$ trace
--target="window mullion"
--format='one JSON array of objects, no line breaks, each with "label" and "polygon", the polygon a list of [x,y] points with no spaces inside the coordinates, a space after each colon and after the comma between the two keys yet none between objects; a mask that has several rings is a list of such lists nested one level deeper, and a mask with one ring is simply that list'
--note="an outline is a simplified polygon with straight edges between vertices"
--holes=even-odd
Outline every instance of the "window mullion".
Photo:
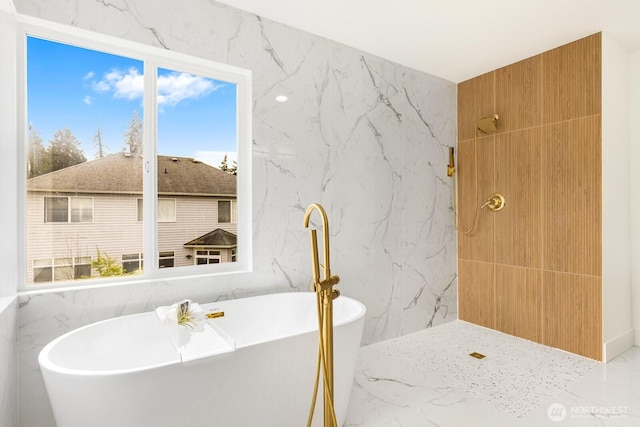
[{"label": "window mullion", "polygon": [[157,220],[158,216],[157,207],[157,161],[156,157],[157,123],[157,64],[147,59],[144,63],[144,87],[143,110],[143,160],[144,174],[143,185],[144,255],[144,270],[146,276],[156,276],[159,270],[157,259],[158,246],[157,239]]}]

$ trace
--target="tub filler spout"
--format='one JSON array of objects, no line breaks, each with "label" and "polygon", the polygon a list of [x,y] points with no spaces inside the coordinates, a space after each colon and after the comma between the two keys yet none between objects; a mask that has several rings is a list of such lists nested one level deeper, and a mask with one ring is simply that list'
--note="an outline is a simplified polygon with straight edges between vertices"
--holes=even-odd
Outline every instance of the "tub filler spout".
[{"label": "tub filler spout", "polygon": [[336,275],[332,276],[330,270],[329,232],[327,215],[323,207],[318,204],[312,204],[305,210],[304,225],[308,229],[310,217],[315,209],[319,212],[322,222],[323,232],[324,278],[320,279],[316,229],[311,229],[310,234],[313,278],[313,288],[317,297],[318,327],[319,342],[318,347],[318,356],[315,385],[307,426],[311,426],[314,412],[319,380],[321,370],[323,375],[324,427],[337,427],[337,423],[334,406],[333,325],[333,300],[339,297],[340,291],[332,288],[339,283],[340,278]]}]

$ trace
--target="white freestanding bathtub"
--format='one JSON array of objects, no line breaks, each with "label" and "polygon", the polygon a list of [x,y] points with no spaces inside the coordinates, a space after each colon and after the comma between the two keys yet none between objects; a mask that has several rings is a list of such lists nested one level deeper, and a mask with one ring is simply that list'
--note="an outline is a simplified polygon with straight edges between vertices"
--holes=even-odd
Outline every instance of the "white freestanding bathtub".
[{"label": "white freestanding bathtub", "polygon": [[[225,316],[205,321],[232,341],[234,347],[218,354],[184,361],[156,314],[152,312],[120,317],[92,324],[70,332],[52,341],[40,353],[39,362],[55,418],[58,427],[174,427],[178,426],[269,427],[305,427],[314,385],[318,341],[315,292],[273,294],[201,305],[205,312],[223,312]],[[342,296],[334,300],[334,396],[337,420],[341,426],[345,419],[364,321],[365,307],[356,300]],[[321,382],[313,425],[322,426],[322,386]]]}]

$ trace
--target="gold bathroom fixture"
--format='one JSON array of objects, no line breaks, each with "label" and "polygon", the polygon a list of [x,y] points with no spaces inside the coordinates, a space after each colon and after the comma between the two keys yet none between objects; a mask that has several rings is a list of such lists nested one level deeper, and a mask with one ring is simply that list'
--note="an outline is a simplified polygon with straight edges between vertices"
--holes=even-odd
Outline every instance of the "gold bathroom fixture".
[{"label": "gold bathroom fixture", "polygon": [[498,193],[492,193],[489,197],[487,201],[482,205],[481,205],[480,209],[487,207],[493,212],[497,212],[503,209],[505,205],[505,198],[502,194]]},{"label": "gold bathroom fixture", "polygon": [[323,207],[319,204],[310,204],[306,210],[304,218],[304,227],[309,229],[309,220],[313,211],[317,210],[321,217],[323,229],[323,247],[324,263],[323,267],[324,277],[320,279],[320,274],[317,241],[317,233],[315,229],[310,229],[310,234],[313,280],[313,289],[316,293],[319,340],[315,382],[313,396],[307,426],[311,426],[318,390],[320,371],[322,369],[323,375],[324,427],[338,427],[334,409],[333,386],[333,311],[332,307],[333,299],[339,297],[340,292],[332,287],[339,282],[339,276],[330,274],[329,229],[327,216]]},{"label": "gold bathroom fixture", "polygon": [[482,359],[486,357],[486,356],[480,353],[476,352],[473,352],[468,355],[477,359]]},{"label": "gold bathroom fixture", "polygon": [[496,131],[496,123],[499,117],[496,113],[491,116],[479,119],[476,122],[476,129],[486,134]]},{"label": "gold bathroom fixture", "polygon": [[477,134],[478,130],[486,134],[490,132],[496,131],[496,125],[499,115],[494,113],[493,115],[476,120],[474,128],[474,152],[475,186],[475,191],[474,216],[470,228],[466,230],[462,230],[458,224],[457,203],[457,187],[456,170],[454,160],[454,147],[449,147],[449,155],[450,159],[447,168],[447,175],[453,177],[452,190],[452,200],[454,215],[454,227],[459,234],[468,234],[472,232],[476,224],[478,213],[478,165],[477,142]]},{"label": "gold bathroom fixture", "polygon": [[455,164],[454,147],[449,147],[449,163],[447,166],[447,176],[452,178],[455,172]]},{"label": "gold bathroom fixture", "polygon": [[215,312],[207,313],[206,316],[209,319],[213,319],[221,317],[224,317],[224,311],[219,311]]}]

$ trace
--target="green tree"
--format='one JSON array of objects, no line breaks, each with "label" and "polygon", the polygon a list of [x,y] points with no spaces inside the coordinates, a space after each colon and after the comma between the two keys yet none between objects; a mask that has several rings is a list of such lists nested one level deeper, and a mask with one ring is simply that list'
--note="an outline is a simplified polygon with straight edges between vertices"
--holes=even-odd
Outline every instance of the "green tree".
[{"label": "green tree", "polygon": [[96,260],[92,261],[92,268],[96,270],[99,274],[101,278],[102,277],[121,276],[126,274],[122,265],[115,259],[111,257],[105,252],[101,252],[97,246],[96,248],[97,255]]},{"label": "green tree", "polygon": [[47,151],[43,144],[43,141],[38,132],[31,123],[29,126],[28,144],[29,142],[28,152],[27,178],[30,178],[41,175],[50,171],[51,169],[50,158]]},{"label": "green tree", "polygon": [[136,110],[134,110],[127,130],[124,135],[125,139],[125,149],[128,149],[131,154],[136,153],[143,154],[143,132],[142,123],[139,118]]},{"label": "green tree", "polygon": [[54,139],[49,141],[48,153],[50,158],[51,166],[50,170],[51,172],[82,163],[87,161],[83,151],[80,147],[80,143],[69,129],[65,128],[64,130],[58,130],[54,135]]},{"label": "green tree", "polygon": [[226,153],[221,163],[219,169],[232,175],[237,175],[237,163],[234,159],[233,164],[233,166],[229,167],[228,165],[227,156]]}]

